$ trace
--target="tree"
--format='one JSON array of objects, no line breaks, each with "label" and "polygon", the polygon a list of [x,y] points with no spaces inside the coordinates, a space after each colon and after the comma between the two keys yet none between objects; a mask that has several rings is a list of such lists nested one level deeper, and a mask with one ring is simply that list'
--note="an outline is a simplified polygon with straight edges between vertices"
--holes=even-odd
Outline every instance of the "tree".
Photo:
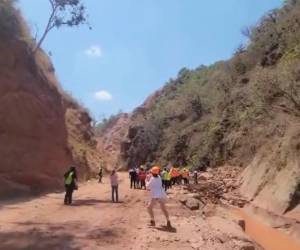
[{"label": "tree", "polygon": [[43,33],[35,48],[34,49],[34,53],[40,48],[48,33],[54,28],[59,28],[63,26],[73,27],[78,26],[82,24],[87,24],[87,19],[86,10],[85,6],[81,2],[81,0],[49,0],[51,7],[51,12],[47,24]]},{"label": "tree", "polygon": [[252,34],[252,30],[253,28],[248,26],[246,27],[245,27],[241,30],[242,36],[243,34],[246,38],[251,39]]}]

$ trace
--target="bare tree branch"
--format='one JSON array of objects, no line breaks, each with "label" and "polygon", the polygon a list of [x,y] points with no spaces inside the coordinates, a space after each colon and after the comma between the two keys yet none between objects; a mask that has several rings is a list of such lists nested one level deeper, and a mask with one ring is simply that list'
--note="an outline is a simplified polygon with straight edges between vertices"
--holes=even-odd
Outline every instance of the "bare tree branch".
[{"label": "bare tree branch", "polygon": [[33,50],[33,53],[36,53],[45,39],[48,33],[54,28],[59,28],[62,26],[67,26],[71,27],[80,25],[86,23],[85,5],[81,4],[81,0],[49,0],[51,7],[51,12],[47,24],[41,37],[36,46]]}]

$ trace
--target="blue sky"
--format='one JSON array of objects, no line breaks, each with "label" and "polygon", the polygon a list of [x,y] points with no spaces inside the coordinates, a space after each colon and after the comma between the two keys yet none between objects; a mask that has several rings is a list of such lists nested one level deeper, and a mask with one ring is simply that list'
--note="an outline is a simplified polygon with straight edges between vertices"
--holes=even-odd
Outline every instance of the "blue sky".
[{"label": "blue sky", "polygon": [[[176,76],[178,71],[183,67],[194,68],[202,64],[210,64],[219,60],[228,59],[239,44],[246,41],[241,34],[241,29],[247,26],[255,24],[266,11],[281,6],[283,0],[83,0],[87,7],[90,22],[93,29],[89,30],[87,26],[72,29],[66,28],[52,31],[45,41],[42,47],[47,51],[51,51],[57,75],[64,89],[71,94],[90,110],[95,119],[100,119],[103,115],[107,116],[120,110],[129,111],[142,103],[147,96],[162,86],[169,79]],[[49,15],[50,6],[47,0],[19,0],[19,6],[26,18],[34,34],[37,30],[40,35]]]}]

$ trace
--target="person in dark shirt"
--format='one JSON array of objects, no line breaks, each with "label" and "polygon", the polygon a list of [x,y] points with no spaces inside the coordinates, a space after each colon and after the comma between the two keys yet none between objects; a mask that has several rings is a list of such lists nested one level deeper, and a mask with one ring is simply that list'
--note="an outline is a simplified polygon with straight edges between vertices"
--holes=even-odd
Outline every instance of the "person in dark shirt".
[{"label": "person in dark shirt", "polygon": [[137,174],[134,168],[131,168],[129,171],[130,182],[130,186],[131,190],[132,188],[136,189],[136,186]]}]

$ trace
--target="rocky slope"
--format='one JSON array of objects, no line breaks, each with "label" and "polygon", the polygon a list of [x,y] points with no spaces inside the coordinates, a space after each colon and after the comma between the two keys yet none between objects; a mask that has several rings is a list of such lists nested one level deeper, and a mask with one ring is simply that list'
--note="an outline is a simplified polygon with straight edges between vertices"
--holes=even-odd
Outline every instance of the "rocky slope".
[{"label": "rocky slope", "polygon": [[96,128],[96,133],[98,144],[98,150],[102,156],[102,160],[103,160],[107,169],[119,168],[123,168],[124,166],[121,155],[121,142],[124,140],[127,133],[130,120],[130,115],[126,113],[121,113],[111,118],[104,124],[103,123],[101,128]]},{"label": "rocky slope", "polygon": [[285,2],[282,8],[268,12],[257,24],[244,32],[249,39],[247,46],[240,46],[230,60],[218,62],[210,66],[201,66],[194,70],[182,69],[176,79],[171,80],[161,89],[148,98],[143,105],[139,107],[132,113],[126,138],[121,144],[121,156],[127,167],[148,163],[164,165],[171,161],[176,165],[185,165],[195,168],[212,168],[226,164],[239,167],[242,172],[240,176],[242,194],[250,201],[264,208],[281,214],[299,211],[300,189],[299,147],[300,143],[300,46],[300,0],[291,0]]},{"label": "rocky slope", "polygon": [[0,93],[0,135],[1,139],[0,150],[0,178],[2,185],[0,193],[0,199],[30,193],[38,193],[46,190],[62,188],[62,176],[70,164],[76,164],[79,168],[80,176],[91,171],[92,162],[97,158],[95,151],[96,143],[93,137],[90,125],[91,120],[85,111],[61,90],[55,76],[54,68],[46,54],[40,50],[36,54],[32,54],[32,40],[22,18],[9,1],[0,1]]}]

